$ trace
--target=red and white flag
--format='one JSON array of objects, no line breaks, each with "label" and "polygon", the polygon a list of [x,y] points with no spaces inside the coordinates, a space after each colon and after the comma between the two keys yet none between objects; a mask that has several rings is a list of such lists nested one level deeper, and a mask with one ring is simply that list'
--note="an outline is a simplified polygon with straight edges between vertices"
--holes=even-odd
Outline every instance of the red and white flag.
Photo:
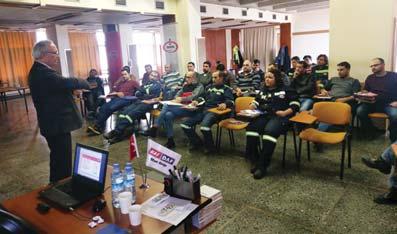
[{"label": "red and white flag", "polygon": [[130,152],[129,150],[130,156],[130,160],[132,160],[136,157],[139,157],[139,153],[136,139],[135,134],[132,134],[130,138]]}]

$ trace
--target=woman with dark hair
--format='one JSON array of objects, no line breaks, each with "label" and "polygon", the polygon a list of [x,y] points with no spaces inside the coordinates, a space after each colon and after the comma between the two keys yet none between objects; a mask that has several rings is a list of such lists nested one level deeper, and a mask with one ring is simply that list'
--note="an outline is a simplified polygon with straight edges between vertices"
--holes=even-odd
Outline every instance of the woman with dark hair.
[{"label": "woman with dark hair", "polygon": [[[294,91],[286,88],[284,85],[281,73],[277,70],[270,70],[265,75],[265,85],[260,91],[250,106],[250,110],[258,110],[262,112],[260,116],[254,119],[246,128],[246,156],[250,159],[253,166],[251,170],[255,179],[261,179],[266,175],[266,171],[270,163],[272,155],[276,145],[277,139],[281,134],[287,130],[288,123],[289,119],[295,112],[299,111],[300,104]],[[262,140],[262,149],[259,151],[260,140]]]},{"label": "woman with dark hair", "polygon": [[328,59],[327,55],[323,54],[319,54],[317,58],[317,64],[316,66],[312,68],[312,76],[313,78],[316,82],[317,86],[319,89],[320,90],[324,88],[328,81]]}]

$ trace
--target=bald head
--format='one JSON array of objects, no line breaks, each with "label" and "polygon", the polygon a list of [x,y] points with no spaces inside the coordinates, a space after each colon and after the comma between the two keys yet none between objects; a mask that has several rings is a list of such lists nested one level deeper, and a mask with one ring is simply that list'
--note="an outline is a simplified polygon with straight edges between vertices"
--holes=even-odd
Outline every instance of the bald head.
[{"label": "bald head", "polygon": [[251,72],[252,66],[252,64],[250,60],[245,60],[243,63],[243,72],[247,73]]},{"label": "bald head", "polygon": [[172,70],[172,65],[170,64],[165,64],[164,67],[165,73],[170,73]]}]

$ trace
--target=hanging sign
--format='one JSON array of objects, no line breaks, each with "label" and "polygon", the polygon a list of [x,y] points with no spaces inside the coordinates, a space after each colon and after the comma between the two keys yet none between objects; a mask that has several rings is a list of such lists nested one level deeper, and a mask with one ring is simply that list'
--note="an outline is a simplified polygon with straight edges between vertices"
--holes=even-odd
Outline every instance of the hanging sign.
[{"label": "hanging sign", "polygon": [[178,48],[178,44],[174,41],[173,42],[170,38],[168,41],[163,44],[163,50],[168,53],[174,53],[176,52]]}]

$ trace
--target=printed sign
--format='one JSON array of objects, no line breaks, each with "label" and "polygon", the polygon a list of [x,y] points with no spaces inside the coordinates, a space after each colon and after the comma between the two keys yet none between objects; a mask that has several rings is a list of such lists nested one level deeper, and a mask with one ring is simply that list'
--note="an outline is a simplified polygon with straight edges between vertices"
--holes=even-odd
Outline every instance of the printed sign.
[{"label": "printed sign", "polygon": [[181,155],[167,148],[162,145],[157,143],[150,139],[148,139],[147,154],[146,166],[150,167],[168,175],[169,173],[169,169],[173,170],[174,166],[178,166],[177,165],[181,157]]},{"label": "printed sign", "polygon": [[174,53],[176,52],[178,48],[178,44],[174,41],[173,42],[170,38],[168,41],[163,44],[163,50],[168,53]]}]

